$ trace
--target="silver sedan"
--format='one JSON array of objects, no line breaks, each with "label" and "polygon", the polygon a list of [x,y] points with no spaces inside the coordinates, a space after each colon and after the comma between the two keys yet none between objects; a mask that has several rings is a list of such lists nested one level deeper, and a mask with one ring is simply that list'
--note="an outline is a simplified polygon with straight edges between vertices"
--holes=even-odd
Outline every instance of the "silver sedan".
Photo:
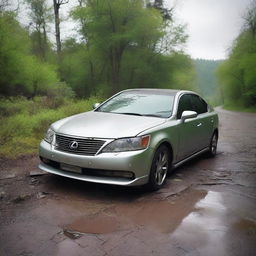
[{"label": "silver sedan", "polygon": [[175,168],[190,159],[206,151],[211,156],[215,156],[217,147],[218,133],[218,117],[215,111],[196,93],[189,91],[158,89],[131,89],[120,92],[101,104],[95,104],[94,110],[65,118],[54,123],[50,126],[44,139],[40,142],[39,153],[41,161],[39,168],[47,172],[74,179],[92,182],[110,184],[131,186],[147,184],[150,189],[157,190],[165,183],[167,172]]}]

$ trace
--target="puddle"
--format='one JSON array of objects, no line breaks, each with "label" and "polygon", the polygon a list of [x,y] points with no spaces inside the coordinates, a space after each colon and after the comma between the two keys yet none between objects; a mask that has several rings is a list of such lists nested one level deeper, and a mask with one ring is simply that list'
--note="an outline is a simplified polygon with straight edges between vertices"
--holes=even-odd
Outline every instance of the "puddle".
[{"label": "puddle", "polygon": [[[242,219],[240,218],[243,207],[243,202],[238,203],[237,201],[233,202],[232,199],[232,195],[218,192],[209,191],[206,196],[195,205],[195,211],[191,212],[186,218],[184,218],[181,224],[173,233],[171,237],[177,240],[182,244],[184,248],[193,248],[200,252],[200,255],[251,255],[251,248],[255,248],[256,223],[249,219]],[[250,245],[247,249],[241,246],[237,252],[232,251],[234,247],[241,243],[241,240]],[[242,212],[250,217],[250,212]]]},{"label": "puddle", "polygon": [[144,228],[156,230],[163,233],[169,233],[176,229],[185,217],[191,213],[194,209],[195,204],[204,197],[207,193],[206,191],[202,191],[190,189],[179,197],[172,201],[166,200],[149,200],[130,203],[120,203],[113,207],[107,209],[103,212],[92,216],[84,216],[77,219],[72,223],[66,226],[66,229],[78,232],[84,233],[101,234],[110,233],[121,230],[139,228],[143,227]]},{"label": "puddle", "polygon": [[168,233],[173,232],[185,217],[193,211],[195,204],[206,195],[206,191],[202,191],[190,189],[183,193],[181,197],[177,197],[176,200],[171,201],[167,200],[150,200],[138,203],[131,205],[121,205],[116,207],[115,210],[117,215],[122,216],[129,220],[133,224],[145,227],[149,229],[153,229],[163,233]]},{"label": "puddle", "polygon": [[[106,248],[119,248],[123,253],[123,249],[128,250],[124,241],[129,241],[129,247],[134,248],[147,245],[147,248],[165,248],[166,253],[169,247],[178,251],[170,251],[165,255],[186,255],[184,254],[213,256],[218,255],[255,255],[256,245],[256,223],[253,217],[256,209],[254,204],[249,200],[242,197],[238,197],[232,193],[200,190],[190,188],[185,190],[176,197],[164,197],[157,199],[152,196],[139,201],[127,202],[120,202],[97,213],[77,218],[67,228],[71,233],[79,236],[84,235],[77,241],[85,244],[89,236],[85,234],[106,234],[102,238],[107,240],[106,244]],[[124,234],[128,234],[124,240],[121,234]],[[165,246],[161,247],[158,243]]]},{"label": "puddle", "polygon": [[193,248],[200,252],[200,255],[225,255],[226,250],[225,243],[223,243],[225,234],[228,230],[226,218],[227,209],[226,208],[222,201],[221,193],[209,191],[206,196],[195,205],[194,211],[189,214],[186,218],[184,218],[180,226],[172,233],[172,238],[178,240],[180,244],[182,244],[183,248]]},{"label": "puddle", "polygon": [[116,217],[112,216],[108,216],[104,214],[96,214],[98,215],[88,216],[84,216],[77,219],[72,223],[68,225],[67,225],[65,229],[69,231],[69,233],[75,234],[78,232],[83,233],[100,234],[111,233],[115,231],[117,231],[121,229],[121,227]]},{"label": "puddle", "polygon": [[195,206],[195,210],[191,213],[185,218],[183,219],[182,224],[180,228],[186,229],[186,232],[190,232],[192,233],[197,230],[201,232],[216,231],[226,231],[227,228],[225,219],[226,211],[227,210],[225,206],[222,202],[221,194],[217,192],[209,191],[206,196],[206,197],[199,201]]}]

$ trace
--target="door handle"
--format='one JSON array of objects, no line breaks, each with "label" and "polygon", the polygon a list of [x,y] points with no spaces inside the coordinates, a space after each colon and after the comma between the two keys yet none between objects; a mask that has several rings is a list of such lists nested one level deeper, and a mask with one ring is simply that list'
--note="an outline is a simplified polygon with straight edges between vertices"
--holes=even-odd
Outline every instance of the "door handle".
[{"label": "door handle", "polygon": [[197,127],[199,127],[203,124],[201,123],[199,123],[198,122]]}]

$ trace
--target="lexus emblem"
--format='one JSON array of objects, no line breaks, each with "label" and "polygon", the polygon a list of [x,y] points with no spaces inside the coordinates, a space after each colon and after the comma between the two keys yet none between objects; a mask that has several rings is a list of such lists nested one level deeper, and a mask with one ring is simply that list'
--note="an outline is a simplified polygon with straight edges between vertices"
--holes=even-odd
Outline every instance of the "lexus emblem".
[{"label": "lexus emblem", "polygon": [[78,142],[76,141],[72,141],[69,146],[71,150],[72,149],[77,149],[78,147]]}]

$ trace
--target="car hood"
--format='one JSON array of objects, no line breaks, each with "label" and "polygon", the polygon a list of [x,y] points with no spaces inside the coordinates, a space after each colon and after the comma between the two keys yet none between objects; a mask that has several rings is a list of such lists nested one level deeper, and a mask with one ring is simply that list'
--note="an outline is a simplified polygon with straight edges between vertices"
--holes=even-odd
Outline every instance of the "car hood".
[{"label": "car hood", "polygon": [[152,117],[136,116],[130,115],[109,113],[103,112],[98,112],[90,111],[63,119],[56,122],[51,127],[58,133],[75,136],[87,137],[100,138],[112,138],[131,137],[135,136],[144,131],[148,129],[166,122],[166,120],[161,118]]}]

